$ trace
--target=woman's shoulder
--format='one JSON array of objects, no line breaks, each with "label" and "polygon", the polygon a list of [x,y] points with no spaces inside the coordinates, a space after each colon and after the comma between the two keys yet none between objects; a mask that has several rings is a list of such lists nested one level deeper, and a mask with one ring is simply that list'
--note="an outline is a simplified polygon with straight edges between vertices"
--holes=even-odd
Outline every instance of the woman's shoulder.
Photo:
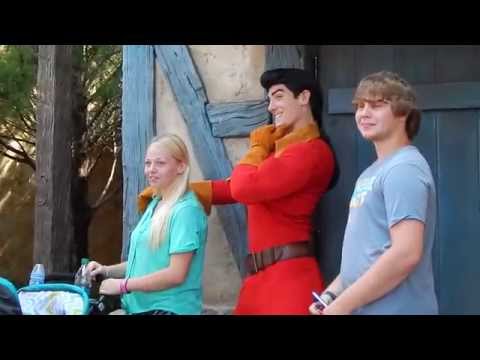
[{"label": "woman's shoulder", "polygon": [[171,215],[172,222],[180,226],[184,227],[201,229],[206,230],[208,226],[208,219],[206,214],[202,206],[198,200],[193,192],[189,191],[176,203],[172,210]]},{"label": "woman's shoulder", "polygon": [[173,211],[176,213],[188,213],[193,214],[200,213],[206,216],[204,213],[203,207],[193,192],[189,190],[180,198],[174,206]]}]

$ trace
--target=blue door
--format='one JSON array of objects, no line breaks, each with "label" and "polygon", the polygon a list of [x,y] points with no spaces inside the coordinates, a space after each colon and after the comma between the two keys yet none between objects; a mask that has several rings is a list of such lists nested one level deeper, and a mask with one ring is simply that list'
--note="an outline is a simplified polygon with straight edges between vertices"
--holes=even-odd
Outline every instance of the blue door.
[{"label": "blue door", "polygon": [[441,314],[480,314],[480,287],[477,283],[480,276],[480,162],[479,152],[480,126],[480,46],[433,46],[411,45],[397,46],[381,45],[375,46],[307,46],[306,66],[316,72],[324,93],[324,126],[330,137],[337,154],[341,172],[339,183],[325,198],[315,216],[315,225],[319,241],[319,260],[328,282],[339,272],[341,249],[348,210],[348,204],[357,177],[375,158],[373,146],[361,139],[355,126],[351,102],[354,88],[362,77],[372,72],[383,70],[395,71],[412,83],[416,89],[423,115],[420,132],[414,144],[419,147],[431,166],[437,186],[438,213],[434,253],[434,267],[436,288]]}]

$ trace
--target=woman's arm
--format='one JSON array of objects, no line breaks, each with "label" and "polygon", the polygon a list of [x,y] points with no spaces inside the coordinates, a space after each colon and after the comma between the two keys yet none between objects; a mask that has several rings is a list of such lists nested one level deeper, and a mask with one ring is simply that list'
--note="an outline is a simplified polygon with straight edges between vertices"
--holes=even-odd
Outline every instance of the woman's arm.
[{"label": "woman's arm", "polygon": [[94,277],[98,275],[102,275],[107,278],[122,278],[125,276],[126,268],[126,262],[121,263],[109,266],[103,265],[95,261],[91,261],[87,266],[87,273]]},{"label": "woman's arm", "polygon": [[[149,292],[163,290],[177,286],[183,283],[187,276],[194,252],[186,252],[188,253],[172,254],[171,257],[170,264],[168,267],[158,271],[144,276],[133,278],[129,278],[126,284],[126,290],[130,292],[135,291]],[[100,288],[100,293],[110,295],[122,294],[122,286],[126,279],[108,279],[103,281]]]},{"label": "woman's arm", "polygon": [[400,284],[415,268],[421,260],[423,252],[423,244],[424,224],[416,220],[404,220],[391,228],[390,232],[392,241],[392,245],[361,277],[348,288],[333,302],[322,312],[326,315],[345,314],[349,314],[358,308],[374,301],[385,295]]},{"label": "woman's arm", "polygon": [[125,276],[126,270],[126,266],[127,262],[123,262],[118,264],[107,266],[105,266],[105,271],[104,276],[107,278],[122,278]]},{"label": "woman's arm", "polygon": [[187,276],[193,255],[193,252],[187,252],[189,253],[175,254],[171,255],[170,265],[166,268],[145,276],[128,279],[128,291],[143,291],[145,292],[162,290],[180,285],[184,282]]}]

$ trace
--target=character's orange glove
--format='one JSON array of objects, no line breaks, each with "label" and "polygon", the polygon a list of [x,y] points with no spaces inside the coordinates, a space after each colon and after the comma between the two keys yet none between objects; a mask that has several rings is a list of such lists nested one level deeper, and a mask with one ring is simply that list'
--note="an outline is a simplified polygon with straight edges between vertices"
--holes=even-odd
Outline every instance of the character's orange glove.
[{"label": "character's orange glove", "polygon": [[236,164],[248,164],[257,166],[274,150],[275,142],[286,134],[288,128],[284,126],[275,127],[274,125],[267,125],[253,130],[250,134],[250,148],[246,155]]},{"label": "character's orange glove", "polygon": [[[212,198],[212,186],[211,181],[199,181],[195,182],[190,182],[190,189],[195,192],[198,199],[202,205],[207,215],[210,215],[211,210]],[[154,187],[146,187],[138,196],[137,201],[137,205],[139,212],[144,212],[152,198],[156,194]]]},{"label": "character's orange glove", "polygon": [[195,193],[198,199],[202,205],[206,214],[210,216],[212,201],[212,193],[213,195],[212,187],[212,183],[209,179],[204,181],[200,181],[190,182],[190,186],[191,190]]},{"label": "character's orange glove", "polygon": [[152,187],[147,187],[138,195],[137,200],[137,205],[139,212],[143,213],[147,207],[155,193],[156,193],[154,188]]}]

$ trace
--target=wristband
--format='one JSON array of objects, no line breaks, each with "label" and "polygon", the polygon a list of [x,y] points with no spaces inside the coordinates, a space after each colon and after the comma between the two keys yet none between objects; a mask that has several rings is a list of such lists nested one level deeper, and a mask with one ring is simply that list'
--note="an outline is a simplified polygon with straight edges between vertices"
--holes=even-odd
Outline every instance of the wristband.
[{"label": "wristband", "polygon": [[128,291],[128,286],[127,288],[129,278],[126,278],[124,284],[124,288],[126,293],[130,293],[129,289]]},{"label": "wristband", "polygon": [[124,294],[128,293],[127,286],[128,279],[123,279],[120,283],[120,294]]},{"label": "wristband", "polygon": [[333,302],[336,298],[337,297],[334,293],[329,291],[325,291],[325,292],[321,294],[322,301],[323,299],[327,305],[328,305]]}]

